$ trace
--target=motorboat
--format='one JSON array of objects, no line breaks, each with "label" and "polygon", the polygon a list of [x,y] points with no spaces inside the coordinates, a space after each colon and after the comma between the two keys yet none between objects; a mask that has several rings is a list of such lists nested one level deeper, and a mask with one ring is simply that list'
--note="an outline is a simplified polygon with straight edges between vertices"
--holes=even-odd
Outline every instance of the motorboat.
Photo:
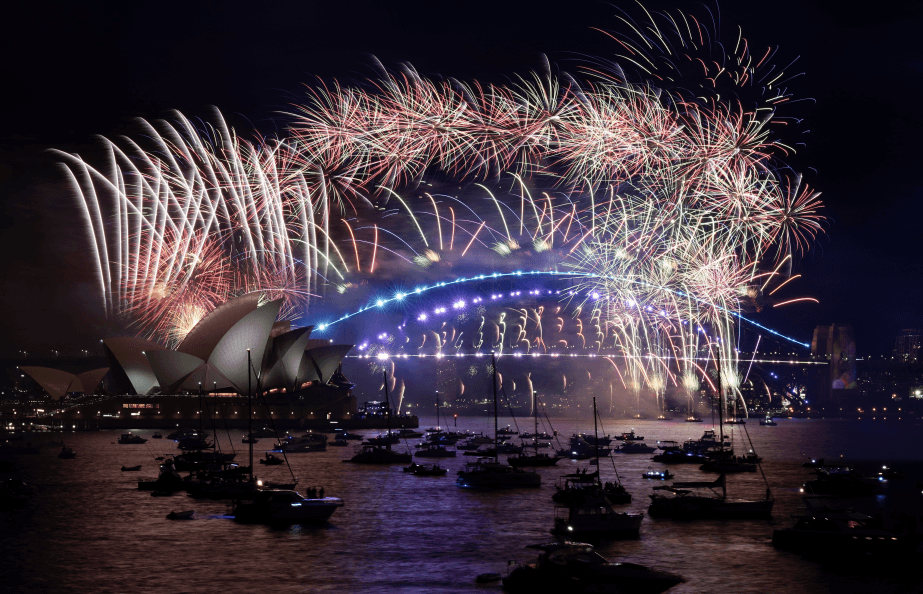
[{"label": "motorboat", "polygon": [[445,446],[432,444],[424,444],[424,447],[414,454],[417,457],[441,458],[446,457],[456,457],[457,452],[453,450],[447,450]]},{"label": "motorboat", "polygon": [[245,498],[235,501],[233,510],[233,514],[238,521],[247,522],[309,524],[325,524],[338,507],[343,507],[343,500],[334,497],[306,498],[296,491],[279,489],[256,490]]},{"label": "motorboat", "polygon": [[501,463],[495,458],[480,458],[475,462],[466,464],[464,470],[458,471],[457,485],[464,488],[481,489],[515,488],[520,487],[540,487],[542,477],[533,471],[528,471]]},{"label": "motorboat", "polygon": [[422,432],[407,428],[403,428],[396,432],[399,438],[408,439],[414,439],[421,438],[425,435]]},{"label": "motorboat", "polygon": [[702,464],[708,460],[704,455],[694,451],[674,450],[667,450],[652,457],[653,461],[665,464]]},{"label": "motorboat", "polygon": [[757,463],[750,463],[735,457],[731,457],[720,459],[709,459],[698,468],[705,472],[739,473],[740,472],[755,472],[757,469]]},{"label": "motorboat", "polygon": [[642,474],[642,478],[648,479],[663,480],[670,480],[674,478],[673,474],[666,470],[662,471],[656,471],[649,467],[647,471]]},{"label": "motorboat", "polygon": [[526,548],[542,551],[536,562],[515,567],[502,581],[504,589],[515,594],[588,594],[592,592],[623,592],[637,594],[654,594],[665,591],[682,582],[683,578],[678,575],[649,568],[645,566],[626,562],[611,562],[598,554],[590,544],[576,542],[562,541],[548,544],[531,545]]},{"label": "motorboat", "polygon": [[274,455],[266,451],[264,458],[259,459],[259,463],[265,465],[269,466],[274,465],[281,465],[285,463],[285,460]]},{"label": "motorboat", "polygon": [[767,413],[764,419],[759,420],[759,425],[764,426],[776,426],[777,424],[773,419],[771,415]]},{"label": "motorboat", "polygon": [[350,441],[362,441],[364,438],[364,436],[358,434],[352,433],[346,430],[336,429],[335,432],[335,439],[338,439]]},{"label": "motorboat", "polygon": [[815,470],[817,478],[803,483],[803,492],[807,494],[822,495],[835,495],[841,497],[860,497],[872,495],[877,493],[880,481],[865,479],[848,467],[842,467],[824,466]]},{"label": "motorboat", "polygon": [[652,446],[647,445],[642,442],[634,441],[627,441],[613,451],[624,454],[643,454],[655,452],[657,448]]},{"label": "motorboat", "polygon": [[194,510],[189,510],[187,511],[180,511],[182,512],[171,511],[166,517],[167,519],[176,520],[189,520],[193,519],[194,514]]},{"label": "motorboat", "polygon": [[579,473],[563,475],[552,498],[554,502],[565,506],[584,505],[604,500],[611,505],[619,505],[631,503],[632,496],[620,482],[600,482],[598,472],[583,474]]},{"label": "motorboat", "polygon": [[364,445],[361,450],[348,460],[348,462],[367,464],[405,464],[412,461],[412,455],[408,453],[403,453],[390,449],[390,443],[386,446],[370,445]]},{"label": "motorboat", "polygon": [[625,432],[621,434],[619,438],[623,441],[643,441],[645,437],[636,435],[633,428],[629,432]]},{"label": "motorboat", "polygon": [[161,465],[160,475],[154,480],[144,480],[138,481],[138,489],[160,492],[171,492],[186,490],[187,482],[182,479],[178,473],[172,461],[168,461]]},{"label": "motorboat", "polygon": [[444,476],[447,474],[448,470],[436,464],[428,466],[424,465],[419,465],[414,469],[413,474],[416,476]]},{"label": "motorboat", "polygon": [[878,474],[878,476],[887,480],[896,480],[905,478],[904,472],[895,470],[886,465],[883,465],[882,470]]},{"label": "motorboat", "polygon": [[130,467],[122,466],[121,469],[122,472],[129,472],[140,471],[142,466],[140,465]]},{"label": "motorboat", "polygon": [[147,442],[147,439],[141,437],[133,434],[129,432],[121,435],[118,440],[118,444],[143,444]]},{"label": "motorboat", "polygon": [[536,452],[531,454],[521,454],[509,457],[506,462],[514,467],[543,467],[554,466],[562,458],[556,455],[552,455],[545,453]]},{"label": "motorboat", "polygon": [[156,432],[150,436],[154,439],[162,439],[163,437],[161,433],[160,432]]},{"label": "motorboat", "polygon": [[556,507],[552,534],[567,536],[573,535],[583,537],[602,536],[610,538],[637,538],[640,530],[644,515],[614,511],[608,502],[603,501],[574,506]]},{"label": "motorboat", "polygon": [[307,433],[298,438],[293,438],[283,441],[278,449],[287,453],[299,453],[308,452],[325,451],[327,446],[327,436],[322,434],[314,433]]},{"label": "motorboat", "polygon": [[499,428],[496,432],[498,436],[511,436],[518,435],[518,431],[513,431],[509,425],[504,428]]},{"label": "motorboat", "polygon": [[903,514],[886,522],[883,518],[870,516],[850,510],[830,511],[814,511],[806,509],[794,516],[794,524],[792,528],[773,530],[772,542],[775,547],[814,556],[821,555],[839,557],[860,556],[864,558],[875,556],[890,559],[898,555],[913,553],[923,541],[923,535],[917,533],[917,522],[914,516]]}]

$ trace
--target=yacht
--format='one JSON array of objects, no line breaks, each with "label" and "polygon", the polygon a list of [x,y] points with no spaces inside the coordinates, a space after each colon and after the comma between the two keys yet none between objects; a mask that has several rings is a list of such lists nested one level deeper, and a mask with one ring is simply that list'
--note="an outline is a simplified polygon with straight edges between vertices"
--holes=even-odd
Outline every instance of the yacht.
[{"label": "yacht", "polygon": [[466,464],[464,469],[458,472],[457,484],[464,488],[484,489],[529,487],[539,487],[541,483],[541,476],[534,472],[499,463],[496,458],[480,458],[475,462]]},{"label": "yacht", "polygon": [[643,519],[643,514],[633,514],[614,511],[609,503],[603,501],[574,506],[556,507],[555,512],[554,527],[551,532],[556,535],[587,537],[597,536],[631,538],[637,538]]},{"label": "yacht", "polygon": [[269,489],[255,491],[234,503],[233,514],[238,521],[248,522],[324,524],[338,508],[343,506],[343,502],[340,498],[329,497],[307,499],[294,490]]},{"label": "yacht", "polygon": [[590,544],[575,542],[562,541],[554,543],[528,546],[527,548],[542,551],[536,562],[515,567],[502,581],[504,590],[516,594],[556,594],[560,593],[579,594],[594,592],[629,592],[635,594],[655,594],[663,592],[684,581],[679,575],[652,569],[638,564],[622,562],[612,562],[599,555]]},{"label": "yacht", "polygon": [[129,432],[121,435],[118,440],[118,444],[143,444],[147,442],[147,439],[141,437],[133,434]]},{"label": "yacht", "polygon": [[415,456],[423,458],[426,457],[433,458],[452,457],[456,457],[456,451],[451,450],[447,450],[445,446],[433,444],[423,444],[423,447],[415,453]]},{"label": "yacht", "polygon": [[914,552],[923,540],[923,535],[917,533],[916,517],[903,515],[886,522],[881,518],[876,518],[849,510],[811,510],[806,508],[795,514],[793,527],[773,531],[772,544],[776,547],[810,555],[827,555],[839,557],[857,555],[865,557],[872,555],[888,558]]}]

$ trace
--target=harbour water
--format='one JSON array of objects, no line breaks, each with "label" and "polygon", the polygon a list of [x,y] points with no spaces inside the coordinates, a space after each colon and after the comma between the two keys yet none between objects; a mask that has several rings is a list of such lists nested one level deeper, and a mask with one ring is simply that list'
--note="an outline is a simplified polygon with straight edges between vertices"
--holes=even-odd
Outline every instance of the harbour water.
[{"label": "harbour water", "polygon": [[[509,562],[520,563],[535,559],[525,545],[551,541],[552,497],[557,476],[589,464],[564,460],[555,467],[539,469],[543,485],[538,489],[480,493],[456,487],[454,479],[466,456],[437,460],[450,471],[445,477],[419,477],[403,472],[401,466],[369,467],[342,462],[353,455],[354,446],[289,455],[301,492],[314,485],[345,501],[326,526],[277,528],[239,524],[228,516],[228,503],[192,499],[182,493],[161,498],[137,489],[137,479],[156,477],[156,456],[176,452],[174,441],[152,439],[140,445],[118,445],[119,430],[84,433],[55,433],[36,436],[35,441],[62,439],[78,453],[74,460],[57,459],[58,447],[43,448],[40,454],[19,456],[14,471],[0,476],[20,478],[38,490],[24,509],[0,512],[0,583],[5,593],[216,592],[458,593],[500,591],[500,584],[477,585],[474,577],[485,572],[506,573]],[[923,588],[923,577],[917,571],[831,562],[821,563],[772,548],[772,529],[789,526],[791,513],[801,504],[799,489],[811,472],[800,465],[812,456],[853,463],[865,474],[875,473],[884,463],[907,473],[903,480],[883,481],[881,493],[871,504],[920,513],[923,497],[916,486],[923,474],[918,436],[923,425],[907,420],[827,420],[779,419],[776,427],[762,427],[754,419],[746,426],[776,500],[772,521],[677,521],[645,517],[638,540],[604,542],[596,548],[608,558],[636,562],[682,575],[687,581],[669,591],[676,594],[711,592],[875,593],[916,592]],[[681,420],[604,420],[606,434],[614,435],[632,428],[647,441],[697,439],[711,423],[686,423]],[[618,509],[645,513],[653,483],[640,476],[650,466],[663,469],[646,454],[613,456],[615,467],[634,500]],[[759,472],[728,476],[729,496],[762,497],[766,487]],[[561,435],[594,430],[591,419],[552,420]],[[691,465],[670,467],[680,481],[712,478]],[[459,428],[490,433],[493,424],[485,418],[459,419]],[[289,477],[286,467],[255,467],[259,477],[278,481]],[[229,432],[241,464],[248,457],[238,429]],[[195,510],[194,521],[172,521],[165,518],[170,511]],[[603,458],[600,468],[605,481],[615,477],[613,465]],[[255,446],[255,456],[261,456],[274,440],[262,438]],[[741,427],[733,427],[736,449],[745,449]],[[143,465],[140,472],[121,472],[121,466]],[[222,446],[226,449],[230,439],[219,429]],[[420,427],[435,425],[434,419],[423,417]],[[520,427],[527,431],[532,423],[520,420]],[[919,567],[919,553],[909,567]],[[150,439],[151,430],[137,433]]]}]

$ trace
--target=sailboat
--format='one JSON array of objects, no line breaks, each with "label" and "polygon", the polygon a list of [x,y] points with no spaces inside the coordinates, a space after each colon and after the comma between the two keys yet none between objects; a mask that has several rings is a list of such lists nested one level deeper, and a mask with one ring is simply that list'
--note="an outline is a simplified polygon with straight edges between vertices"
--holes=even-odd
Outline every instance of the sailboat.
[{"label": "sailboat", "polygon": [[466,464],[464,469],[458,472],[457,484],[461,487],[489,489],[498,488],[539,487],[541,483],[541,477],[534,471],[527,471],[520,468],[508,465],[500,464],[498,457],[498,412],[496,356],[492,354],[493,377],[492,378],[494,409],[494,450],[492,458],[478,458],[476,462]]},{"label": "sailboat", "polygon": [[[552,496],[552,500],[557,503],[568,506],[575,506],[590,505],[602,501],[610,505],[627,504],[631,502],[631,495],[621,483],[616,470],[617,481],[602,483],[599,470],[599,449],[600,439],[595,439],[595,446],[597,455],[595,459],[596,471],[592,473],[587,472],[563,475],[563,485],[558,485],[556,493]],[[594,435],[597,435],[597,414],[594,396]]]},{"label": "sailboat", "polygon": [[[585,496],[580,503],[568,503],[555,509],[553,534],[582,537],[592,536],[623,537],[638,537],[644,514],[633,514],[617,512],[612,509],[612,504],[599,484],[599,474],[597,469],[596,475],[596,486],[592,490],[584,488]],[[596,426],[596,401],[594,396],[594,434]]]},{"label": "sailboat", "polygon": [[[737,499],[729,499],[727,495],[726,472],[722,467],[719,477],[713,481],[675,482],[671,486],[655,487],[655,493],[650,495],[651,501],[648,511],[652,517],[666,517],[684,519],[700,519],[704,518],[727,519],[758,519],[771,517],[774,500],[768,484],[765,497],[757,500]],[[719,420],[718,461],[726,459],[720,454],[724,451],[723,413],[725,402],[719,374],[719,404],[718,408]],[[708,489],[707,493],[700,489]]]},{"label": "sailboat", "polygon": [[[394,463],[406,464],[412,462],[412,455],[408,453],[401,453],[391,449],[391,439],[386,439],[384,445],[380,444],[364,444],[360,452],[354,455],[348,462],[367,464],[396,464]],[[383,371],[384,387],[386,398],[387,420],[387,435],[391,436],[391,410],[387,373]]]},{"label": "sailboat", "polygon": [[[311,488],[307,499],[292,488],[263,488],[261,482],[255,480],[253,473],[253,439],[249,444],[249,481],[241,484],[250,487],[235,495],[233,505],[233,514],[236,520],[242,522],[258,522],[270,524],[324,524],[336,510],[345,504],[341,499],[334,497],[325,497],[321,487],[319,498],[315,489]],[[250,349],[247,349],[248,379],[248,436],[253,434],[252,391],[250,383],[250,373],[252,366]],[[260,392],[260,375],[257,373],[257,387]]]},{"label": "sailboat", "polygon": [[556,455],[550,455],[546,453],[541,453],[538,451],[540,446],[538,438],[538,417],[537,413],[538,409],[537,396],[533,390],[533,416],[534,420],[533,445],[535,450],[534,454],[528,454],[522,453],[516,456],[509,457],[507,461],[511,466],[516,467],[530,466],[531,467],[543,467],[554,466],[562,458]]}]

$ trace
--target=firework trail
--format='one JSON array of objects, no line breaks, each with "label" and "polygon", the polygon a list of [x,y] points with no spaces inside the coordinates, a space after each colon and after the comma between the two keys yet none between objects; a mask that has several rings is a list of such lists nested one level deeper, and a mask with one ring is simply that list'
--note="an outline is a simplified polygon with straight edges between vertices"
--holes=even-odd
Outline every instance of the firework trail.
[{"label": "firework trail", "polygon": [[[618,348],[624,362],[618,372],[628,389],[662,394],[668,383],[692,392],[709,381],[701,355],[721,369],[722,385],[736,389],[735,314],[764,296],[764,289],[823,231],[818,194],[777,165],[793,151],[774,135],[775,107],[790,100],[783,73],[770,65],[770,54],[756,58],[741,35],[730,53],[693,15],[646,14],[641,23],[624,17],[627,34],[611,34],[619,46],[615,59],[641,75],[634,82],[611,60],[584,68],[584,79],[545,70],[505,86],[425,78],[409,67],[357,89],[331,84],[313,89],[304,105],[295,106],[288,139],[240,138],[218,113],[203,131],[179,113],[172,122],[142,123],[147,141],[105,141],[105,166],[94,167],[78,156],[60,153],[74,187],[81,195],[105,310],[127,317],[151,336],[176,343],[216,304],[250,290],[285,299],[286,316],[300,316],[333,286],[341,293],[400,268],[449,275],[458,262],[490,256],[513,265],[526,259],[576,272],[580,277],[564,294],[567,310],[578,322],[574,337],[555,337],[562,311],[508,310],[497,320],[482,319],[476,332],[456,334],[455,327],[422,334],[438,352],[466,342],[504,351],[547,351],[557,340],[587,349]],[[444,193],[420,191],[428,174],[478,184],[464,199]]]}]

